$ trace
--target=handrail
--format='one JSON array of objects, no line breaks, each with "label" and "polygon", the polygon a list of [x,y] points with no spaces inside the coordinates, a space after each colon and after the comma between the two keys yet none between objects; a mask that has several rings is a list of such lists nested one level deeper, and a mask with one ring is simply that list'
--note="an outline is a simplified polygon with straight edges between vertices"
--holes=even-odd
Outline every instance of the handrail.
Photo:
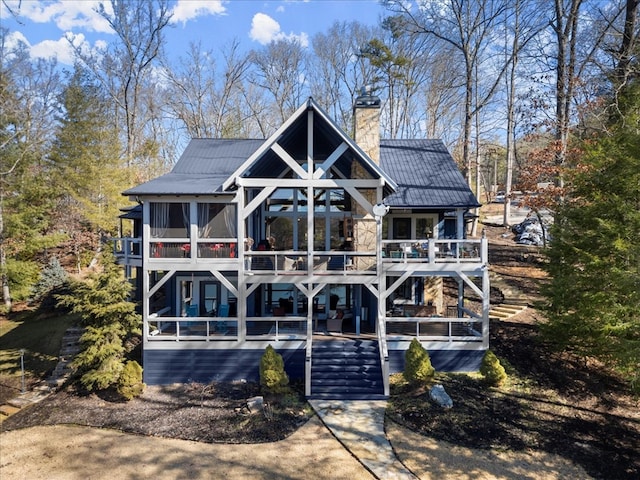
[{"label": "handrail", "polygon": [[109,239],[113,244],[113,253],[116,258],[133,259],[142,259],[142,239],[135,237],[115,237]]},{"label": "handrail", "polygon": [[313,319],[311,315],[307,315],[307,340],[305,350],[305,396],[310,397],[312,392],[311,391],[312,357],[313,339]]},{"label": "handrail", "polygon": [[[392,339],[417,338],[421,340],[453,343],[466,342],[483,342],[483,336],[482,329],[474,329],[472,324],[482,325],[482,319],[478,317],[448,318],[450,317],[386,317],[386,324],[395,324],[398,328],[390,328],[391,332],[387,331],[387,339]],[[432,331],[426,332],[421,330],[422,325]]]},{"label": "handrail", "polygon": [[245,251],[245,270],[257,273],[290,273],[302,272],[307,273],[311,271],[327,273],[339,273],[354,272],[375,274],[375,269],[370,268],[375,265],[376,252],[336,251],[313,251],[313,266],[308,265],[308,252],[296,250],[280,250],[276,251]]},{"label": "handrail", "polygon": [[386,327],[384,317],[378,316],[378,323],[377,334],[383,381],[384,389],[384,395],[388,397],[390,393],[389,384],[389,376],[390,372],[389,357],[388,347],[386,337]]}]

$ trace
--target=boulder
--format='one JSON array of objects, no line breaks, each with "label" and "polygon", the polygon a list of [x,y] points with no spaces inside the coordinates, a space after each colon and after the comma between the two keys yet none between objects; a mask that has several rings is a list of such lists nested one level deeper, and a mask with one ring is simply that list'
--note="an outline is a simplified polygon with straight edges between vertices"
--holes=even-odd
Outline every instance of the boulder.
[{"label": "boulder", "polygon": [[257,396],[249,398],[246,402],[247,408],[249,409],[250,413],[253,413],[262,412],[264,408],[264,400],[262,396]]},{"label": "boulder", "polygon": [[453,402],[450,396],[446,392],[443,385],[437,384],[430,388],[429,395],[431,400],[443,408],[448,409],[453,407]]}]

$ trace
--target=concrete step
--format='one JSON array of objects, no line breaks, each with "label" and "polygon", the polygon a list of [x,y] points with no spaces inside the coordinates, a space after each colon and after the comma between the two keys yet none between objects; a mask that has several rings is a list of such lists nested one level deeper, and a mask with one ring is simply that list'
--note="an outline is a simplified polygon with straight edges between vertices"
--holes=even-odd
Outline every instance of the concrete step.
[{"label": "concrete step", "polygon": [[12,405],[6,404],[4,405],[0,405],[0,414],[7,416],[14,415],[12,414],[16,413],[21,410],[21,407],[16,407]]},{"label": "concrete step", "polygon": [[525,306],[508,304],[499,304],[491,308],[493,311],[497,311],[501,312],[510,313],[514,314],[524,310],[526,308]]},{"label": "concrete step", "polygon": [[490,310],[489,315],[490,319],[499,320],[505,320],[514,316],[523,311],[528,307],[524,306],[514,305],[508,304],[501,304],[493,306]]}]

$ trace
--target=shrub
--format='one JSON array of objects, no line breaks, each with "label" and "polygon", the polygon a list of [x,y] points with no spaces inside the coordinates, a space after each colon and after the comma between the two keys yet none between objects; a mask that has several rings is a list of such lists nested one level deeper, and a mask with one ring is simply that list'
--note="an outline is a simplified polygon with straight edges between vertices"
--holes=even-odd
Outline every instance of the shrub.
[{"label": "shrub", "polygon": [[284,362],[282,356],[276,352],[270,344],[266,349],[261,359],[259,369],[261,386],[270,393],[279,394],[288,392],[289,379],[284,369]]},{"label": "shrub", "polygon": [[499,386],[503,384],[507,377],[506,371],[495,354],[491,350],[487,350],[482,360],[480,371],[486,383],[491,386]]},{"label": "shrub", "polygon": [[434,376],[435,370],[432,365],[427,350],[423,348],[420,342],[414,338],[411,343],[405,354],[405,366],[403,374],[405,380],[412,384],[425,382]]},{"label": "shrub", "polygon": [[127,400],[130,400],[141,395],[143,393],[146,386],[142,381],[142,367],[135,361],[127,361],[121,373],[118,381],[117,390],[120,395]]}]

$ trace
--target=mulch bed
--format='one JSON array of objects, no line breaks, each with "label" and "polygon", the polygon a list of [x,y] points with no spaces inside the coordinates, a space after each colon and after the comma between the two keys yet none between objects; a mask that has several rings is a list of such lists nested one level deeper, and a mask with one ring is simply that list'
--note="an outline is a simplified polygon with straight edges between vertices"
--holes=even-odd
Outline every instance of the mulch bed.
[{"label": "mulch bed", "polygon": [[467,447],[516,451],[537,450],[560,455],[583,467],[591,477],[605,479],[640,479],[640,402],[615,375],[610,374],[600,365],[552,352],[539,338],[535,324],[539,319],[535,310],[529,309],[510,320],[494,322],[491,326],[491,347],[501,360],[511,378],[502,388],[491,388],[484,385],[479,376],[459,375],[437,375],[436,382],[442,384],[455,403],[453,409],[445,410],[430,402],[427,388],[413,389],[400,379],[396,380],[387,414],[405,427],[436,439]]},{"label": "mulch bed", "polygon": [[259,443],[276,441],[285,438],[295,431],[311,417],[311,410],[299,391],[278,399],[266,397],[267,409],[250,412],[247,406],[247,399],[261,394],[259,384],[239,383],[187,384],[148,387],[143,395],[128,402],[122,401],[117,394],[106,392],[81,395],[69,387],[6,419],[1,426],[4,431],[39,425],[74,424],[115,429],[131,433],[212,443]]}]

